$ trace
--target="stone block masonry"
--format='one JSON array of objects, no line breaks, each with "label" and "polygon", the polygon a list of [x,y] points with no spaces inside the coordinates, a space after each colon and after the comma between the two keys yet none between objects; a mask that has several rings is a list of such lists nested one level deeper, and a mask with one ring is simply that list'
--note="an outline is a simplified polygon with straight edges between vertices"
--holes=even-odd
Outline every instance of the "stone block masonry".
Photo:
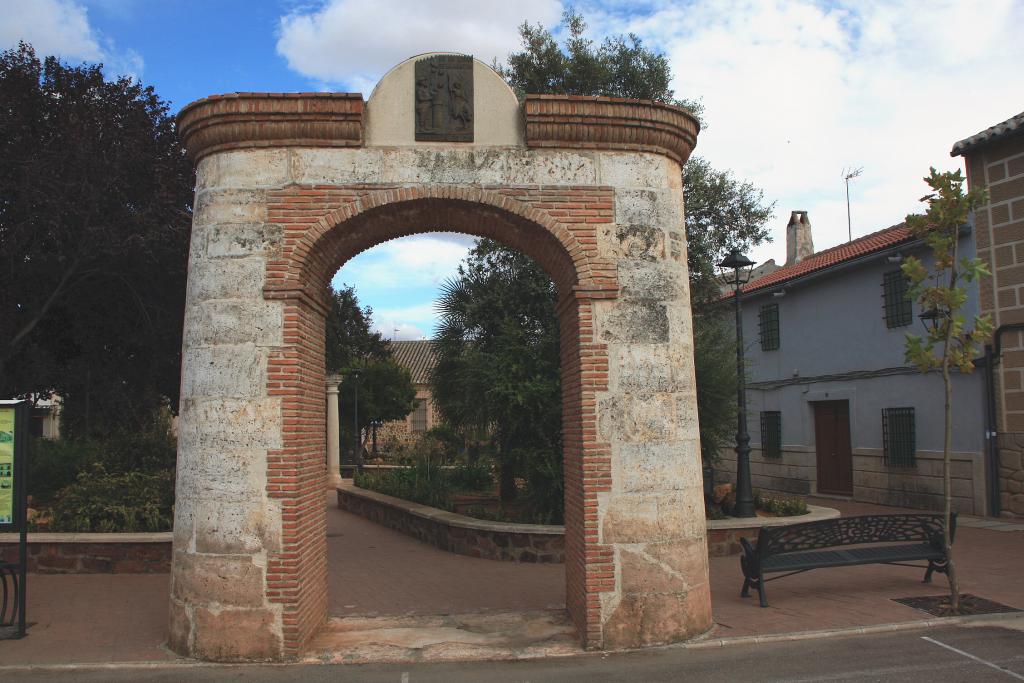
[{"label": "stone block masonry", "polygon": [[[964,152],[969,186],[973,188],[988,188],[990,202],[975,212],[975,233],[978,256],[987,263],[993,277],[980,283],[981,312],[991,314],[996,328],[1007,326],[1000,339],[1002,353],[995,371],[998,463],[1000,509],[1005,516],[1024,517],[1024,383],[1024,336],[1019,325],[1024,323],[1024,134],[1019,130],[1014,134],[996,136],[990,143],[972,145]],[[954,155],[962,153],[954,149]]]},{"label": "stone block masonry", "polygon": [[[595,98],[542,98],[531,101],[529,115],[495,73],[475,68],[476,78],[498,79],[474,91],[493,93],[487,106],[500,119],[524,121],[522,142],[500,143],[478,131],[473,143],[363,143],[362,109],[351,95],[309,96],[236,95],[202,100],[182,110],[178,127],[198,166],[186,315],[171,605],[171,648],[185,655],[220,661],[282,660],[296,657],[326,620],[326,592],[324,332],[327,282],[354,255],[392,238],[439,229],[492,238],[527,254],[543,266],[556,284],[561,331],[567,608],[583,642],[591,648],[620,648],[681,641],[707,631],[711,621],[697,426],[680,165],[692,149],[697,123],[683,111],[666,105]],[[398,68],[377,89],[399,102],[413,70]],[[400,128],[387,122],[389,103],[374,96],[366,106],[380,132]]]}]

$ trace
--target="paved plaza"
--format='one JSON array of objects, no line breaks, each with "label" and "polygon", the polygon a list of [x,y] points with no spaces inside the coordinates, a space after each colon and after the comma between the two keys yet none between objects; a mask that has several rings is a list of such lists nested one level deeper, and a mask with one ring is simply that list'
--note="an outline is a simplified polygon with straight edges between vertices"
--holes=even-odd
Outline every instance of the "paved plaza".
[{"label": "paved plaza", "polygon": [[[437,632],[438,625],[469,624],[475,629],[516,619],[510,612],[531,613],[523,631],[556,633],[558,653],[566,653],[564,631],[552,617],[564,603],[564,568],[560,565],[535,565],[490,561],[450,554],[330,506],[328,534],[332,625],[351,630],[403,615]],[[30,636],[23,641],[0,641],[0,665],[151,661],[175,659],[165,648],[169,575],[31,575],[29,598]],[[768,586],[769,609],[758,608],[756,597],[740,599],[741,575],[737,556],[710,559],[715,625],[707,640],[877,626],[929,619],[928,615],[892,601],[904,597],[943,594],[947,586],[940,575],[931,586],[920,584],[921,571],[905,567],[869,566],[820,570],[771,582]],[[967,519],[958,532],[955,547],[965,592],[1024,609],[1024,584],[1018,577],[1024,557],[1024,532],[1010,524]],[[845,514],[885,513],[897,510],[841,501],[811,499],[812,504],[837,506]],[[432,645],[430,633],[408,633],[398,640]],[[443,623],[426,617],[438,614],[457,615]],[[340,641],[352,646],[351,634]]]}]

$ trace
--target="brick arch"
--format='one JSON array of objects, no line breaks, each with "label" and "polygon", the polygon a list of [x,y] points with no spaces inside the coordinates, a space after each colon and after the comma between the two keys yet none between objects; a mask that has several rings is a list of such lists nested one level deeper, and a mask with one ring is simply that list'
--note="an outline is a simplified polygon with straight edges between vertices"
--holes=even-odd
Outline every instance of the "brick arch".
[{"label": "brick arch", "polygon": [[[603,292],[604,298],[615,296],[614,267],[597,256],[595,222],[587,222],[587,218],[610,221],[611,200],[597,195],[593,188],[561,189],[555,194],[540,189],[491,190],[460,186],[421,186],[367,191],[345,197],[345,201],[309,224],[286,224],[280,258],[269,264],[265,292],[269,298],[288,298],[301,295],[318,301],[327,282],[341,265],[357,254],[386,241],[423,232],[456,232],[494,239],[534,258],[551,275],[562,299],[576,292]],[[303,200],[278,205],[280,211],[292,213],[296,204],[317,206],[317,190],[313,189],[283,200],[299,199]],[[552,216],[552,211],[565,214],[575,210],[584,215]]]},{"label": "brick arch", "polygon": [[327,612],[326,520],[321,491],[326,482],[324,421],[326,284],[341,265],[360,252],[392,239],[429,231],[453,231],[493,238],[534,258],[549,273],[559,290],[560,360],[563,399],[563,456],[566,498],[566,590],[568,610],[585,642],[600,642],[599,598],[594,583],[614,574],[613,554],[596,543],[597,521],[593,513],[599,492],[610,488],[609,445],[596,439],[596,393],[607,390],[607,346],[593,339],[593,299],[616,297],[615,264],[603,262],[597,253],[597,229],[611,224],[612,194],[604,188],[516,188],[489,190],[471,187],[434,186],[376,189],[292,186],[273,193],[268,203],[269,221],[283,226],[280,253],[267,263],[264,298],[284,300],[283,345],[268,358],[267,396],[281,396],[283,420],[281,448],[268,453],[268,497],[280,501],[283,521],[280,553],[268,554],[266,596],[282,608],[284,650],[294,655],[322,624]]}]

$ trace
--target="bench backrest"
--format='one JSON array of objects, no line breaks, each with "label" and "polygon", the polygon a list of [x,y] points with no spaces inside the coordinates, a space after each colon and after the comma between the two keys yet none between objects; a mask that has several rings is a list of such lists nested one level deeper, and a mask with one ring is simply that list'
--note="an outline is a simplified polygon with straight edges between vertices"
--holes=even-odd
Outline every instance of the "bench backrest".
[{"label": "bench backrest", "polygon": [[[775,527],[762,527],[758,539],[757,552],[762,558],[783,553],[816,550],[837,546],[884,542],[929,542],[941,549],[943,541],[944,515],[938,514],[918,513],[911,514],[876,515],[847,517]],[[955,512],[952,517],[951,532],[955,532]]]}]

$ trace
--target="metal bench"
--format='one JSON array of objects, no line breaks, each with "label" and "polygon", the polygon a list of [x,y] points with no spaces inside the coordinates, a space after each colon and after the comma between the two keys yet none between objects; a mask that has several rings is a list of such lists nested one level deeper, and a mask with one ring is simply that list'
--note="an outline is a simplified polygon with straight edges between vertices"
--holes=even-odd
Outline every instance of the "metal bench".
[{"label": "metal bench", "polygon": [[19,590],[19,574],[17,570],[18,565],[7,563],[0,561],[0,627],[6,627],[13,626],[17,621],[18,616],[17,612],[18,606],[17,598]]},{"label": "metal bench", "polygon": [[[930,583],[933,572],[946,573],[947,557],[944,547],[944,515],[919,513],[875,516],[857,516],[771,527],[761,527],[755,548],[745,537],[740,539],[743,550],[740,560],[744,578],[741,596],[748,597],[750,587],[757,587],[761,607],[767,607],[765,582],[820,568],[872,564],[892,564],[926,569],[923,582]],[[956,513],[951,518],[951,541],[956,529]],[[781,576],[765,578],[765,574],[781,572]],[[927,565],[905,564],[914,561],[927,561]]]}]

